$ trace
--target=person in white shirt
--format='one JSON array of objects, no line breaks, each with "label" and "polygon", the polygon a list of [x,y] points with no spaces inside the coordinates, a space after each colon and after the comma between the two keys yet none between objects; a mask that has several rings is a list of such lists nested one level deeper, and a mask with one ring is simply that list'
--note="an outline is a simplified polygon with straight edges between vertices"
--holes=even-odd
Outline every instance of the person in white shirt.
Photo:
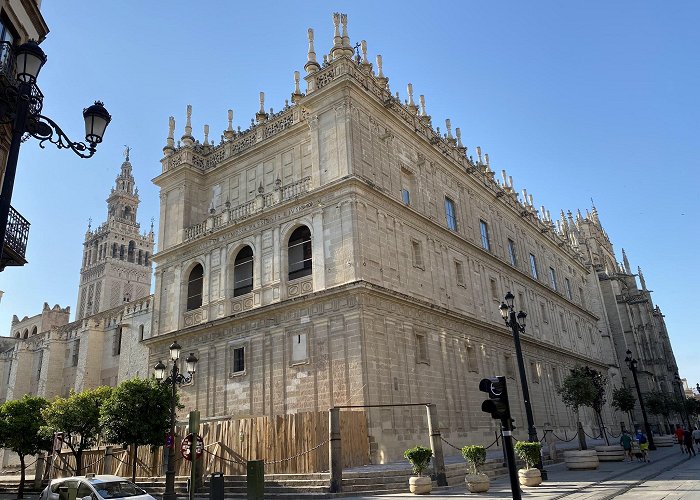
[{"label": "person in white shirt", "polygon": [[694,429],[692,432],[692,437],[696,445],[700,446],[700,429],[699,429],[696,427],[694,427]]}]

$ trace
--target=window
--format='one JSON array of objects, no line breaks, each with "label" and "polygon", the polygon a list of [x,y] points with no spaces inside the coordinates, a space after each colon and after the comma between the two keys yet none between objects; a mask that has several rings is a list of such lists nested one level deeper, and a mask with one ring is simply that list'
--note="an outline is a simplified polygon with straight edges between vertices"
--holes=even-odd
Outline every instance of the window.
[{"label": "window", "polygon": [[553,267],[549,267],[549,272],[550,284],[553,289],[553,290],[557,291],[558,290],[556,276],[556,272],[554,268]]},{"label": "window", "polygon": [[144,325],[140,325],[139,328],[139,340],[142,341],[144,340]]},{"label": "window", "polygon": [[509,354],[505,354],[504,356],[505,372],[505,376],[508,378],[514,379],[515,378],[515,374],[512,356]]},{"label": "window", "polygon": [[578,338],[580,339],[582,338],[582,334],[580,326],[578,321],[575,321],[575,328]]},{"label": "window", "polygon": [[490,251],[490,243],[488,229],[488,224],[484,221],[480,219],[480,226],[481,242],[482,246],[485,250]]},{"label": "window", "polygon": [[414,183],[415,185],[414,177],[413,173],[406,169],[402,167],[401,170],[401,198],[404,204],[409,205],[411,204],[411,193],[415,192]]},{"label": "window", "polygon": [[455,274],[457,285],[461,286],[465,286],[465,278],[464,273],[463,266],[462,262],[458,261],[455,261]]},{"label": "window", "polygon": [[251,292],[253,287],[253,252],[250,246],[244,246],[238,253],[235,259],[234,266],[234,288],[233,293],[234,297],[246,294]]},{"label": "window", "polygon": [[579,295],[581,304],[583,308],[587,308],[586,303],[585,296],[582,288],[580,286],[579,288]]},{"label": "window", "polygon": [[401,192],[401,197],[404,204],[409,205],[410,205],[410,192],[406,189],[402,189]]},{"label": "window", "polygon": [[290,281],[302,277],[312,275],[312,257],[311,234],[309,228],[305,226],[301,226],[294,231],[290,237],[288,247],[288,267],[289,271],[288,278]]},{"label": "window", "polygon": [[447,226],[451,231],[457,231],[457,223],[455,205],[454,201],[448,197],[445,197],[445,214]]},{"label": "window", "polygon": [[423,260],[421,246],[420,242],[416,240],[412,240],[412,250],[413,266],[419,268],[424,269],[424,265]]},{"label": "window", "polygon": [[498,292],[497,282],[495,278],[490,278],[490,287],[491,295],[494,300],[498,301],[500,300]]},{"label": "window", "polygon": [[291,335],[291,360],[292,364],[306,361],[308,359],[307,346],[307,335],[306,331],[301,331],[303,332],[298,332]]},{"label": "window", "polygon": [[467,355],[468,371],[477,373],[479,372],[477,358],[476,350],[474,346],[468,345],[467,348]]},{"label": "window", "polygon": [[120,249],[119,258],[120,260],[124,260],[125,254],[125,247],[124,245],[120,245]]},{"label": "window", "polygon": [[562,331],[565,332],[567,331],[567,328],[564,315],[565,314],[561,313],[558,315],[560,316],[560,320]]},{"label": "window", "polygon": [[187,310],[193,310],[201,307],[202,303],[203,281],[203,267],[198,263],[191,271],[188,279],[187,296]]},{"label": "window", "polygon": [[565,278],[565,285],[567,296],[569,300],[572,300],[572,291],[570,281],[568,278]]},{"label": "window", "polygon": [[116,329],[115,336],[113,350],[113,355],[115,356],[120,355],[121,351],[121,347],[123,331],[121,326]]},{"label": "window", "polygon": [[508,248],[509,258],[512,266],[517,266],[517,258],[514,240],[508,239]]},{"label": "window", "polygon": [[416,341],[416,362],[429,364],[428,351],[427,336],[423,333],[416,333],[415,337]]},{"label": "window", "polygon": [[556,367],[552,366],[551,368],[552,382],[554,386],[554,387],[558,389],[561,385],[558,371]]},{"label": "window", "polygon": [[[11,46],[14,42],[15,36],[10,30],[7,24],[4,19],[0,21],[0,41],[4,41],[8,42]],[[0,63],[3,65],[7,63],[7,59],[9,56],[9,49],[4,45],[0,47]]]},{"label": "window", "polygon": [[134,241],[130,241],[128,245],[128,253],[127,258],[128,262],[135,262],[135,243]]},{"label": "window", "polygon": [[73,347],[72,366],[77,366],[78,364],[79,354],[80,342],[79,338],[74,342]]},{"label": "window", "polygon": [[113,243],[112,248],[112,257],[115,258],[118,256],[118,245],[117,243]]},{"label": "window", "polygon": [[240,346],[238,347],[234,347],[232,351],[232,374],[240,374],[245,372],[245,346]]},{"label": "window", "polygon": [[529,255],[530,265],[531,275],[533,279],[538,279],[538,273],[537,264],[535,256],[531,253]]},{"label": "window", "polygon": [[531,362],[530,365],[532,381],[534,383],[540,383],[541,373],[540,364],[537,362]]},{"label": "window", "polygon": [[547,309],[544,303],[542,301],[540,304],[540,310],[543,322],[546,323],[550,322],[549,321],[548,315],[547,313]]},{"label": "window", "polygon": [[146,266],[150,266],[149,256],[149,252],[145,252],[144,261],[144,265]]}]

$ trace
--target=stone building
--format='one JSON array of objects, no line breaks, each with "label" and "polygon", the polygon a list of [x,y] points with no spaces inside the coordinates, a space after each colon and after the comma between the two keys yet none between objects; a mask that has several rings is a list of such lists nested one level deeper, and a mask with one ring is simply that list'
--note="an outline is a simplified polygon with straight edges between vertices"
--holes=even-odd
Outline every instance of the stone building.
[{"label": "stone building", "polygon": [[[640,272],[640,290],[626,260],[620,266],[596,212],[553,220],[546,209],[535,210],[531,195],[519,196],[505,171],[498,181],[485,153],[470,154],[448,119],[443,133],[433,124],[421,95],[416,104],[410,83],[404,103],[391,92],[380,55],[370,64],[365,41],[355,58],[344,15],[335,15],[331,53],[317,58],[312,29],[305,64],[305,93],[296,72],[290,100],[278,111],[266,111],[263,93],[254,122],[246,130],[234,129],[232,110],[219,144],[211,142],[207,125],[201,140],[194,139],[189,105],[182,137],[175,142],[175,119],[171,117],[161,172],[154,180],[161,192],[154,296],[148,296],[153,234],[140,234],[136,218],[138,199],[128,154],[108,201],[108,221],[86,234],[76,322],[68,323],[67,307],[59,324],[39,327],[33,336],[29,317],[12,328],[14,346],[0,354],[0,393],[12,398],[27,392],[50,396],[148,374],[157,361],[168,359],[168,347],[174,339],[199,358],[197,376],[181,392],[186,411],[196,408],[208,419],[284,414],[352,405],[398,405],[366,410],[373,462],[395,460],[407,447],[426,442],[426,411],[404,404],[435,403],[443,436],[452,443],[491,443],[496,425],[480,408],[484,395],[477,390],[482,377],[506,375],[521,439],[526,427],[511,332],[504,326],[498,308],[506,292],[513,291],[516,306],[529,314],[522,342],[536,425],[562,433],[575,429],[576,419],[555,391],[572,366],[584,364],[605,372],[614,387],[631,382],[623,354],[629,347],[639,359],[646,389],[665,389],[676,367],[661,313],[652,303]],[[626,417],[605,406],[604,422],[615,430]],[[593,416],[588,410],[580,412],[587,433],[599,432]]]}]

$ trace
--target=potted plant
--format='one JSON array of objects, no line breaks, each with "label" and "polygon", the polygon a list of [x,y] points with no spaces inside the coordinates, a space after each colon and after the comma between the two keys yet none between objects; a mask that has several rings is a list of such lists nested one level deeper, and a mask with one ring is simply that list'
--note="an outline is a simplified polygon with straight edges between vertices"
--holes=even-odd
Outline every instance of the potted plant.
[{"label": "potted plant", "polygon": [[539,462],[541,454],[541,446],[539,442],[532,442],[518,441],[515,445],[515,452],[519,458],[525,462],[526,469],[519,469],[518,474],[520,484],[524,486],[537,486],[541,484],[542,480],[540,469],[534,467]]},{"label": "potted plant", "polygon": [[486,458],[486,449],[482,446],[472,445],[474,446],[464,446],[461,450],[462,455],[469,465],[469,473],[465,475],[465,480],[468,490],[473,493],[487,492],[490,485],[489,475],[479,472],[479,468],[484,465]]},{"label": "potted plant", "polygon": [[432,489],[432,482],[430,476],[422,476],[423,473],[428,467],[433,454],[431,449],[421,446],[416,446],[405,451],[404,456],[411,464],[413,472],[418,475],[410,477],[409,482],[409,489],[412,494],[428,494]]}]

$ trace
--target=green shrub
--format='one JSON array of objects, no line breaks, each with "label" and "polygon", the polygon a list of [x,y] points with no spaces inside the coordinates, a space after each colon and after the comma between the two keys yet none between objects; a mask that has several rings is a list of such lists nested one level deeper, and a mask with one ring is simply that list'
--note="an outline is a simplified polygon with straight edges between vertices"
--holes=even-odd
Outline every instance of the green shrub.
[{"label": "green shrub", "polygon": [[533,467],[539,462],[541,456],[541,446],[539,442],[534,442],[518,441],[515,445],[515,452],[517,456],[525,462],[527,470]]},{"label": "green shrub", "polygon": [[465,446],[460,450],[465,460],[469,463],[472,473],[475,474],[479,472],[479,468],[485,463],[486,459],[486,451],[485,447],[476,445],[470,446]]},{"label": "green shrub", "polygon": [[420,476],[427,467],[433,454],[431,449],[421,446],[417,446],[404,451],[404,457],[411,463],[413,472]]}]

